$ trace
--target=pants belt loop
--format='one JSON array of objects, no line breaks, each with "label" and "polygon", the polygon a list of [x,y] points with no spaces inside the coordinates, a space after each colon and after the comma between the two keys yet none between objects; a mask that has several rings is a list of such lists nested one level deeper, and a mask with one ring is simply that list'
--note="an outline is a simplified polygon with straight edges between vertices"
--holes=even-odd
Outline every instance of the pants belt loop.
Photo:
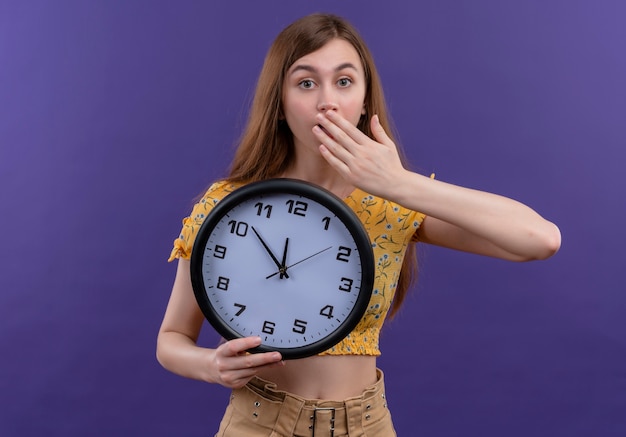
[{"label": "pants belt loop", "polygon": [[363,427],[363,420],[362,403],[360,398],[354,398],[345,401],[345,405],[347,418],[348,422],[347,421],[348,437],[361,437],[365,435]]},{"label": "pants belt loop", "polygon": [[293,436],[297,422],[305,402],[301,400],[288,395],[284,399],[281,406],[276,423],[274,431],[275,431],[282,435],[289,436]]}]

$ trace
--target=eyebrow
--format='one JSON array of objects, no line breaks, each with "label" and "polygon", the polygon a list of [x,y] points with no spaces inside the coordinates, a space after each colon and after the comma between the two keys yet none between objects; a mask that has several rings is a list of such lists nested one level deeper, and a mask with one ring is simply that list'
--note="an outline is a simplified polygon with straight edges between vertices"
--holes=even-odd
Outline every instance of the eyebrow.
[{"label": "eyebrow", "polygon": [[[308,65],[298,65],[288,74],[292,75],[297,72],[301,70],[307,71],[312,73],[316,73],[319,71],[315,67]],[[358,71],[357,67],[353,64],[349,62],[340,64],[334,69],[335,73],[348,68]]]}]

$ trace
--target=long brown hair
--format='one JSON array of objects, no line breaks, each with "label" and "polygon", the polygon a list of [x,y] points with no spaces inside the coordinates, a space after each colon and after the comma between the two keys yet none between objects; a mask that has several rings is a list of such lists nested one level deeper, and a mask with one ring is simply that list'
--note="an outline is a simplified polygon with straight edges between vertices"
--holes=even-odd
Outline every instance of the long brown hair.
[{"label": "long brown hair", "polygon": [[[257,84],[247,123],[232,163],[228,179],[234,182],[251,182],[276,177],[281,174],[292,164],[295,154],[292,134],[287,124],[283,119],[282,100],[284,78],[290,67],[300,58],[321,48],[330,41],[337,38],[345,40],[351,44],[357,52],[364,68],[366,84],[365,111],[357,126],[363,132],[373,139],[369,121],[373,115],[378,115],[381,125],[393,140],[394,135],[385,101],[382,85],[372,56],[364,41],[351,24],[338,16],[327,14],[314,14],[302,18],[292,23],[281,32],[274,41],[267,54]],[[410,244],[407,249],[399,278],[391,315],[395,314],[400,307],[417,272],[417,264],[414,244]]]}]

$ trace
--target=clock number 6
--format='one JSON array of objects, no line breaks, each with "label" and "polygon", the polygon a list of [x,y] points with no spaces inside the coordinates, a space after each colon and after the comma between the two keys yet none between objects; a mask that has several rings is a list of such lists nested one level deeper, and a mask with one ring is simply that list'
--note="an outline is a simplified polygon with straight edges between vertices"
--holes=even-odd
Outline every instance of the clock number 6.
[{"label": "clock number 6", "polygon": [[265,321],[263,325],[262,332],[266,334],[273,335],[276,324],[273,322],[269,321]]}]

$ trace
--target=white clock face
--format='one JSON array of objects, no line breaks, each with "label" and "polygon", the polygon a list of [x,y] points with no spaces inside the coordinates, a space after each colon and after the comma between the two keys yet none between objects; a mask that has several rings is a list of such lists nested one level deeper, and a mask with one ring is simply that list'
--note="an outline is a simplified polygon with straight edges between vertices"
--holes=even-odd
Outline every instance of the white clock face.
[{"label": "white clock face", "polygon": [[[371,286],[366,278],[365,285],[370,288],[361,293],[364,278],[362,262],[371,262],[366,255],[363,261],[363,241],[359,246],[348,226],[329,207],[297,194],[269,193],[241,200],[220,211],[220,217],[213,217],[211,231],[202,238],[202,258],[201,267],[203,295],[210,304],[211,317],[220,319],[222,334],[228,338],[259,335],[262,339],[262,350],[296,350],[309,354],[316,343],[327,342],[329,337],[335,337],[333,343],[321,346],[328,348],[343,338],[349,331],[337,338],[337,330],[348,321],[353,328],[355,306],[359,320],[371,293]],[[367,239],[367,249],[372,251]]]}]

